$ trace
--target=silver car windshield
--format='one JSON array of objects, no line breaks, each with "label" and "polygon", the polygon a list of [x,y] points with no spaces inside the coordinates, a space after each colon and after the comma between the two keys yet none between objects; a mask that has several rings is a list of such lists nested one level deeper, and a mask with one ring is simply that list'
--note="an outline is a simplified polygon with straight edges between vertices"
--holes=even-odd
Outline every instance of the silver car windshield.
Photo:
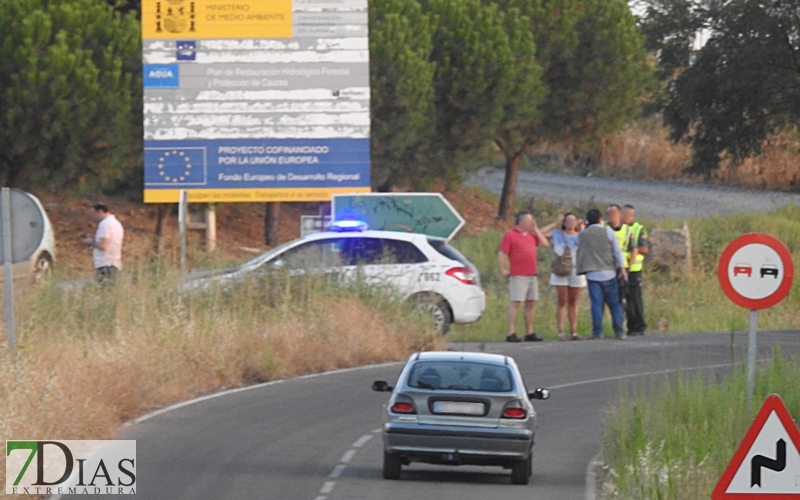
[{"label": "silver car windshield", "polygon": [[508,367],[484,363],[456,361],[420,361],[415,363],[410,372],[408,378],[407,385],[411,387],[434,390],[451,390],[493,392],[508,392],[514,389],[513,379]]}]

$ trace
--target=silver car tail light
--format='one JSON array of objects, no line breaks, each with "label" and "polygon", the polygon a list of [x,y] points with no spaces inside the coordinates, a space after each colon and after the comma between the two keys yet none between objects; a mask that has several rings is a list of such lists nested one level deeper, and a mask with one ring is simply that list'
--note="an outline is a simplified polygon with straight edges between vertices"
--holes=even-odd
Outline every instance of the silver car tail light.
[{"label": "silver car tail light", "polygon": [[528,415],[527,411],[524,407],[521,400],[515,400],[509,402],[505,405],[501,414],[501,418],[512,419],[525,419]]},{"label": "silver car tail light", "polygon": [[391,412],[401,414],[416,414],[417,411],[412,398],[406,395],[402,394],[398,394],[395,398],[394,402],[390,409]]}]

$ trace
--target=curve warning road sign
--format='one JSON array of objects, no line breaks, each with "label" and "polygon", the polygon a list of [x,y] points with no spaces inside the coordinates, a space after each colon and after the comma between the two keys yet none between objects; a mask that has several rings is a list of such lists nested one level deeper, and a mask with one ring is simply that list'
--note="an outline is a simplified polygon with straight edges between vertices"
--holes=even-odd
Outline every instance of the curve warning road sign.
[{"label": "curve warning road sign", "polygon": [[712,494],[712,500],[800,500],[800,432],[779,396],[774,394],[768,397],[758,413]]}]

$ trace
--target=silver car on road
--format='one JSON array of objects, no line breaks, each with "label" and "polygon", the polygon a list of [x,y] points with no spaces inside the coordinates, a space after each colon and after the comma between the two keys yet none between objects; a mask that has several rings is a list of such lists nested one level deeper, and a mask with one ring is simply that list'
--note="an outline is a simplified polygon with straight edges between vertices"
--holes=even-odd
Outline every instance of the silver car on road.
[{"label": "silver car on road", "polygon": [[510,470],[513,484],[528,484],[532,469],[532,451],[537,417],[530,399],[548,399],[548,389],[538,389],[529,393],[513,359],[503,355],[461,352],[426,352],[413,354],[401,372],[395,387],[390,387],[386,381],[375,381],[372,390],[391,393],[385,412],[385,422],[382,429],[384,445],[383,478],[399,479],[403,465],[415,462],[450,465],[474,465],[501,466]]}]

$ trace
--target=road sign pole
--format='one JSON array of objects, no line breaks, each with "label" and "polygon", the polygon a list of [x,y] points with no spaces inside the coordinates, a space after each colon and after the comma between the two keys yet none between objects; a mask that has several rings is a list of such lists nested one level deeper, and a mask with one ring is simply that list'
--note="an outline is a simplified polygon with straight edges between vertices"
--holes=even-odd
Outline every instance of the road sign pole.
[{"label": "road sign pole", "polygon": [[757,335],[757,328],[758,310],[751,310],[749,318],[748,348],[747,357],[747,404],[748,410],[752,408],[752,404],[754,395],[755,374]]},{"label": "road sign pole", "polygon": [[16,360],[15,332],[15,327],[13,274],[11,232],[11,188],[3,187],[0,196],[0,206],[2,209],[2,235],[5,300],[5,318],[9,347],[9,352],[13,360]]}]

